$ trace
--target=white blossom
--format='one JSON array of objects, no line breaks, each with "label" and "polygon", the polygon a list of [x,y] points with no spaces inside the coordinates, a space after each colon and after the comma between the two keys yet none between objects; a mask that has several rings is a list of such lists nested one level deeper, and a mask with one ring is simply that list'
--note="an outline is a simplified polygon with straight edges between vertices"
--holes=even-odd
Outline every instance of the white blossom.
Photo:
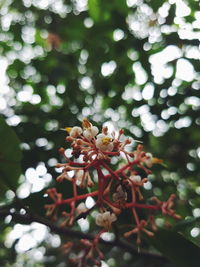
[{"label": "white blossom", "polygon": [[72,128],[69,133],[71,137],[74,137],[75,138],[81,135],[82,133],[82,128],[77,126],[76,126]]},{"label": "white blossom", "polygon": [[90,140],[95,137],[98,133],[99,131],[97,127],[95,126],[91,126],[91,127],[86,129],[86,130],[83,131],[83,136],[89,140]]},{"label": "white blossom", "polygon": [[148,168],[151,168],[153,164],[153,157],[151,153],[146,153],[147,158],[144,160],[144,162]]},{"label": "white blossom", "polygon": [[115,214],[113,213],[108,212],[110,211],[105,211],[107,212],[97,214],[96,219],[96,223],[98,226],[102,226],[103,227],[107,230],[109,230],[111,228],[111,224],[115,221],[117,220],[117,218]]},{"label": "white blossom", "polygon": [[112,141],[112,137],[108,135],[103,134],[99,134],[98,136],[97,134],[96,147],[99,149],[103,151],[112,151],[114,146]]}]

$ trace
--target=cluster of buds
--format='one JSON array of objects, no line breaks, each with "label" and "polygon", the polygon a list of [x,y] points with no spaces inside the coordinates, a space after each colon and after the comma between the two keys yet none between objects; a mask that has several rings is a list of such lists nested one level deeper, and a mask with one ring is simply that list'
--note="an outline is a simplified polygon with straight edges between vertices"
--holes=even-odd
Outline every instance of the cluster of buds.
[{"label": "cluster of buds", "polygon": [[[148,175],[153,172],[149,169],[155,164],[163,163],[161,159],[153,157],[151,153],[146,153],[141,144],[137,145],[136,149],[130,152],[125,148],[133,142],[129,138],[125,138],[123,129],[116,132],[109,133],[107,127],[103,127],[99,133],[99,129],[85,118],[82,123],[82,127],[64,128],[68,135],[65,140],[71,143],[72,153],[72,157],[68,158],[65,154],[65,149],[61,147],[60,152],[67,161],[56,165],[57,168],[61,168],[62,172],[57,178],[57,182],[61,182],[67,180],[72,183],[73,189],[73,196],[64,198],[61,193],[58,193],[55,188],[47,190],[47,192],[53,203],[45,206],[48,216],[52,216],[55,220],[59,213],[59,222],[63,218],[61,222],[62,226],[72,226],[79,218],[85,218],[90,215],[93,210],[96,210],[96,225],[102,228],[93,242],[83,240],[82,243],[87,243],[84,253],[82,253],[84,259],[88,257],[96,260],[93,252],[97,251],[101,260],[102,256],[97,246],[101,233],[107,231],[111,231],[113,225],[117,226],[118,218],[121,213],[125,210],[129,210],[133,218],[133,226],[126,232],[122,234],[126,238],[132,235],[136,235],[136,242],[139,246],[141,242],[141,234],[142,232],[152,237],[157,227],[154,220],[157,213],[176,219],[181,217],[173,210],[175,195],[171,195],[167,201],[161,201],[155,197],[152,198],[152,204],[147,204],[144,199],[142,192],[144,185],[148,180]],[[93,197],[95,203],[92,209],[88,209],[84,202],[89,197]],[[141,220],[138,212],[141,209],[148,210],[148,215],[146,221],[143,217]],[[58,207],[67,205],[69,212],[64,211],[60,215]],[[111,162],[112,156],[119,160],[118,168]],[[85,188],[85,194],[78,194],[78,187]],[[73,171],[73,176],[69,175]],[[97,179],[92,178],[97,175]]]}]

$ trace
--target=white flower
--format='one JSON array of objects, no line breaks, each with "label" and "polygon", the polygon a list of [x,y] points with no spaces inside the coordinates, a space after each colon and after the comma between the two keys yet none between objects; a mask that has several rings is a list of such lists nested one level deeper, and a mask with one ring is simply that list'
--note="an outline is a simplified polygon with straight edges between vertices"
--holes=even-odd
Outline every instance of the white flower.
[{"label": "white flower", "polygon": [[70,130],[66,130],[69,131],[70,136],[75,138],[81,135],[82,133],[82,128],[77,126],[74,127],[70,129],[71,128],[65,128]]},{"label": "white flower", "polygon": [[144,162],[148,168],[151,168],[153,164],[153,157],[151,153],[146,153],[146,157],[147,157],[144,161]]},{"label": "white flower", "polygon": [[98,226],[102,226],[103,227],[107,230],[109,230],[111,228],[111,224],[115,221],[117,220],[117,218],[115,214],[113,212],[112,214],[108,211],[107,211],[103,213],[99,213],[96,217],[96,223]]},{"label": "white flower", "polygon": [[79,204],[76,209],[78,215],[87,211],[88,209],[86,207],[84,202],[83,202],[79,203]]},{"label": "white flower", "polygon": [[83,136],[89,140],[90,140],[95,137],[98,133],[99,131],[97,127],[95,126],[91,126],[91,127],[86,129],[85,131],[84,129]]},{"label": "white flower", "polygon": [[99,149],[103,151],[112,151],[114,146],[112,141],[112,137],[104,134],[99,134],[98,136],[97,134],[96,147]]},{"label": "white flower", "polygon": [[131,175],[130,177],[131,181],[136,182],[140,182],[141,180],[141,176],[137,175]]}]

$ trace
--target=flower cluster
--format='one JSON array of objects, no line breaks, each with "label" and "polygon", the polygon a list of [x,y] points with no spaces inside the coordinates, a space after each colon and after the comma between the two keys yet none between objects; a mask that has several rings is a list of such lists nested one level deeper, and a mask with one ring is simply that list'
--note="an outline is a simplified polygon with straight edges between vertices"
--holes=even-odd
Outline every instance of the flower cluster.
[{"label": "flower cluster", "polygon": [[[59,150],[66,160],[66,163],[60,163],[55,166],[63,171],[57,178],[57,182],[62,182],[66,180],[72,183],[73,189],[73,196],[64,198],[61,193],[58,193],[55,188],[47,190],[47,192],[53,203],[46,205],[47,215],[51,216],[55,219],[59,217],[62,226],[72,226],[78,219],[90,216],[93,210],[96,210],[96,225],[102,228],[100,232],[93,241],[81,240],[85,245],[84,252],[80,258],[84,261],[87,257],[96,261],[99,257],[99,262],[102,258],[102,254],[97,247],[100,236],[102,232],[111,231],[114,223],[117,226],[119,216],[123,215],[124,210],[129,210],[133,217],[133,226],[126,232],[122,234],[126,238],[132,235],[136,235],[136,243],[140,245],[142,232],[152,237],[154,232],[157,228],[154,218],[158,213],[176,219],[180,218],[173,209],[175,196],[173,193],[167,201],[161,201],[155,197],[151,197],[152,204],[147,204],[142,192],[144,184],[148,181],[148,175],[152,173],[150,169],[154,164],[162,163],[162,160],[156,158],[150,153],[146,153],[141,144],[137,145],[136,149],[132,151],[128,151],[126,147],[131,144],[131,140],[124,137],[122,129],[117,132],[108,133],[108,127],[103,127],[100,133],[99,129],[86,119],[84,119],[81,127],[76,126],[71,128],[64,128],[68,135],[65,140],[71,143],[72,153],[72,157],[68,158],[65,154],[65,148]],[[84,202],[89,197],[93,197],[95,204],[92,208],[88,209]],[[140,209],[147,210],[148,214],[147,218],[140,219],[138,212]],[[59,208],[67,205],[69,212],[64,211],[59,215]],[[119,165],[113,165],[111,161],[112,157],[119,159]],[[78,194],[78,187],[85,189],[85,194]],[[73,245],[68,242],[65,249],[68,251]],[[96,258],[95,250],[99,256]],[[73,176],[68,174],[73,171]],[[96,175],[97,179],[92,178]]]}]

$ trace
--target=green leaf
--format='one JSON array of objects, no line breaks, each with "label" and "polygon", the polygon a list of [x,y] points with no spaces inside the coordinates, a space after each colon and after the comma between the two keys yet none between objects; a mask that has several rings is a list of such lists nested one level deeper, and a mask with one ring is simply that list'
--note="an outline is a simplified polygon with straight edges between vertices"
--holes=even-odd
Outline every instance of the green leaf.
[{"label": "green leaf", "polygon": [[181,221],[177,223],[176,224],[173,228],[174,231],[182,231],[189,227],[193,227],[197,222],[200,222],[200,218],[198,217],[191,217],[193,218],[186,219]]},{"label": "green leaf", "polygon": [[88,3],[89,13],[92,19],[96,22],[98,22],[100,20],[101,12],[99,0],[88,0]]},{"label": "green leaf", "polygon": [[163,5],[163,1],[152,0],[151,2],[151,6],[154,12],[157,12],[159,8]]},{"label": "green leaf", "polygon": [[18,138],[12,128],[6,124],[6,123],[2,116],[0,116],[0,149],[1,147],[0,154],[0,198],[4,198],[4,193],[9,189],[13,190],[14,192],[17,187],[18,183],[18,179],[21,173],[21,168],[20,161],[21,163],[22,154],[19,145],[20,143]]},{"label": "green leaf", "polygon": [[155,235],[155,236],[152,240],[152,244],[161,252],[168,258],[170,259],[174,266],[175,267],[186,267],[190,266],[195,267],[199,267],[199,262],[200,248],[180,234],[172,231],[166,230],[159,230]]}]

